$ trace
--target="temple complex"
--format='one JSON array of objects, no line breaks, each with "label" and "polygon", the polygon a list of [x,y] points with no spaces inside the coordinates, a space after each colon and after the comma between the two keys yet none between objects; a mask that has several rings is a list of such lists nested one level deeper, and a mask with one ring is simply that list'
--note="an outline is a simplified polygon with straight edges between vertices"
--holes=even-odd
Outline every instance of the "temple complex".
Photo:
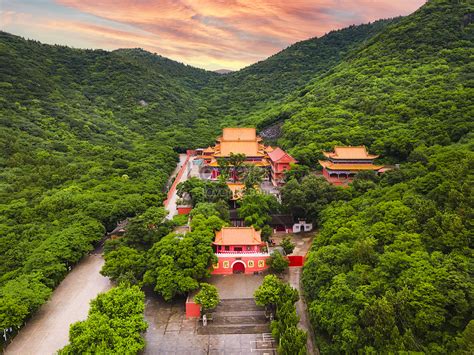
[{"label": "temple complex", "polygon": [[329,160],[320,160],[319,162],[323,169],[323,175],[327,181],[334,185],[346,185],[351,182],[356,174],[362,171],[373,171],[378,173],[385,171],[384,166],[374,164],[374,160],[379,156],[369,154],[365,146],[336,146],[333,152],[323,152],[324,156]]},{"label": "temple complex", "polygon": [[[252,165],[257,166],[265,170],[265,181],[271,180],[274,186],[280,186],[283,182],[284,172],[290,169],[290,164],[296,162],[291,156],[279,148],[274,149],[263,144],[261,137],[257,136],[255,128],[224,128],[222,136],[217,138],[215,146],[196,150],[197,157],[203,161],[200,167],[201,174],[204,178],[212,180],[217,180],[221,174],[221,168],[219,165],[218,159],[232,160],[232,155],[241,154],[245,156],[245,160],[242,165]],[[234,183],[239,180],[236,171],[232,170],[230,178]]]},{"label": "temple complex", "polygon": [[261,232],[256,230],[252,227],[223,227],[221,230],[216,232],[213,244],[215,254],[219,260],[213,267],[212,274],[224,274],[243,273],[248,274],[265,270],[268,267],[266,261],[269,256],[267,243],[261,241]]}]

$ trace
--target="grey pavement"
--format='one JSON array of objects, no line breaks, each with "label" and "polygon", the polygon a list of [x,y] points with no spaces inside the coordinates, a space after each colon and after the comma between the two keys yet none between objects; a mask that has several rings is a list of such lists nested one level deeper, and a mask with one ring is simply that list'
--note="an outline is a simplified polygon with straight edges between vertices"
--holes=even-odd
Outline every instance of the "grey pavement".
[{"label": "grey pavement", "polygon": [[[285,277],[291,286],[297,289],[300,295],[300,300],[295,304],[297,312],[300,318],[299,327],[307,331],[308,335],[307,346],[308,354],[319,354],[319,351],[315,343],[312,328],[309,317],[308,308],[305,299],[304,300],[301,284],[301,279],[302,267],[290,267],[287,274]],[[298,255],[305,256],[311,247],[312,242],[314,237],[314,233],[309,233],[305,234],[289,234],[296,246],[292,254],[293,255]],[[278,244],[287,234],[272,237],[275,241]]]},{"label": "grey pavement", "polygon": [[263,282],[264,275],[232,274],[230,275],[212,275],[210,279],[207,282],[217,287],[221,299],[239,299],[253,298],[254,292]]},{"label": "grey pavement", "polygon": [[147,332],[145,333],[146,347],[143,353],[151,355],[206,354],[238,354],[243,355],[252,354],[261,354],[265,353],[272,354],[271,351],[256,350],[262,347],[263,334],[221,334],[201,335],[196,333],[200,325],[198,319],[185,319],[185,311],[184,300],[180,299],[170,302],[166,302],[149,292],[147,295],[145,317],[149,325]]},{"label": "grey pavement", "polygon": [[302,297],[301,281],[301,277],[302,267],[290,267],[288,274],[288,282],[292,287],[297,289],[300,295],[300,298],[296,304],[295,304],[297,312],[300,318],[299,327],[304,330],[308,333],[307,348],[308,354],[320,354],[316,346],[315,346],[312,334],[313,334],[312,329],[309,318],[308,312],[307,305],[303,296]]},{"label": "grey pavement", "polygon": [[32,317],[8,346],[4,355],[47,355],[54,354],[68,343],[69,329],[70,325],[77,321],[86,319],[88,313],[90,300],[94,299],[99,293],[107,291],[112,286],[110,280],[99,273],[104,261],[101,255],[94,254],[86,257],[72,270],[55,290],[49,301],[41,307],[39,311]]},{"label": "grey pavement", "polygon": [[305,256],[310,249],[312,242],[314,238],[314,232],[308,233],[288,234],[280,232],[274,233],[271,237],[277,245],[280,244],[281,240],[286,237],[291,237],[292,241],[295,245],[295,249],[291,255]]}]

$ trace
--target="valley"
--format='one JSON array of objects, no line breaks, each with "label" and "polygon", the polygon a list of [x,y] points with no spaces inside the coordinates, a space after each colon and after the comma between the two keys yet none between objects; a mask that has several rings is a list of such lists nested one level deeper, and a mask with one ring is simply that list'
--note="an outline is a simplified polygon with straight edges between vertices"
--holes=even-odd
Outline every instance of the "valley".
[{"label": "valley", "polygon": [[[46,353],[67,344],[67,325],[80,319],[63,353],[112,351],[137,353],[145,348],[145,297],[140,288],[145,287],[168,303],[199,289],[209,278],[218,261],[222,271],[240,271],[224,267],[225,244],[217,246],[217,232],[225,228],[246,226],[260,233],[261,249],[277,237],[276,228],[287,230],[302,221],[318,230],[299,275],[285,271],[293,288],[301,276],[300,303],[293,299],[290,290],[286,304],[268,303],[275,316],[295,322],[293,307],[301,317],[304,299],[316,346],[322,354],[368,352],[469,353],[473,344],[472,231],[474,79],[474,24],[470,19],[474,11],[472,1],[431,0],[409,16],[349,27],[295,44],[261,62],[225,75],[198,69],[140,49],[86,50],[44,44],[0,31],[0,328],[7,353],[28,353],[28,341]],[[261,156],[274,194],[258,188],[261,178],[254,168],[238,169],[239,158],[226,165],[216,148],[216,140],[225,128],[252,128],[263,138]],[[369,171],[356,172],[327,157],[341,147],[366,147],[367,157],[377,156]],[[185,162],[186,152],[202,148],[201,160],[207,147],[214,149],[213,159],[194,179],[183,172],[169,190],[171,178]],[[300,328],[276,322],[272,328],[286,346],[306,342]],[[125,235],[105,242],[103,267],[99,256],[90,255],[105,235],[124,219],[129,221]],[[290,169],[272,171],[271,150],[278,148],[293,159]],[[228,185],[239,181],[245,185],[239,198],[232,198]],[[57,329],[62,335],[52,336],[34,332],[42,321],[41,329]],[[178,214],[178,201],[191,209],[191,218]],[[94,300],[87,317],[87,302],[113,285],[110,291]],[[246,271],[259,266],[251,259],[243,262]],[[352,169],[359,169],[360,157],[351,157]],[[274,216],[291,216],[287,223]],[[378,167],[391,167],[380,174]]]}]

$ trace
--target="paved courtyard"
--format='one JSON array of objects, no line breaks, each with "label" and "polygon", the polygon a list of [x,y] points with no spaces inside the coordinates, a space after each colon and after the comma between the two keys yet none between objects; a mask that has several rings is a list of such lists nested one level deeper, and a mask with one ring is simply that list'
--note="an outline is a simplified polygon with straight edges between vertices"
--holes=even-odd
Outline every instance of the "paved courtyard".
[{"label": "paved courtyard", "polygon": [[253,298],[254,293],[257,288],[261,285],[263,281],[264,275],[257,275],[235,274],[230,275],[212,275],[210,279],[207,282],[217,287],[219,293],[220,299],[242,299]]},{"label": "paved courtyard", "polygon": [[305,256],[310,249],[314,237],[315,231],[310,233],[292,234],[281,233],[277,233],[273,234],[271,238],[272,238],[275,244],[279,245],[282,240],[286,237],[290,237],[292,241],[295,245],[295,249],[291,255],[295,255]]},{"label": "paved courtyard", "polygon": [[151,293],[148,293],[145,314],[149,327],[145,334],[146,344],[144,354],[174,355],[183,354],[238,354],[242,355],[253,354],[273,354],[272,347],[268,342],[264,341],[264,334],[216,334],[202,335],[198,334],[199,321],[196,319],[185,319],[185,312],[184,299],[182,299],[167,303]]}]

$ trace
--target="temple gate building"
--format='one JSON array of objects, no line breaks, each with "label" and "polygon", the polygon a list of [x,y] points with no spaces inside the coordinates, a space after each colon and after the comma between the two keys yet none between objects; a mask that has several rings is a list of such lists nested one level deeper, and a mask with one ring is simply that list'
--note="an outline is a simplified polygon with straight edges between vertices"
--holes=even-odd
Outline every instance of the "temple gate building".
[{"label": "temple gate building", "polygon": [[216,232],[213,244],[215,254],[219,260],[213,267],[212,274],[225,274],[242,273],[249,274],[265,270],[268,267],[266,262],[269,256],[267,243],[261,241],[261,232],[256,230],[252,227],[223,227],[221,230]]}]

